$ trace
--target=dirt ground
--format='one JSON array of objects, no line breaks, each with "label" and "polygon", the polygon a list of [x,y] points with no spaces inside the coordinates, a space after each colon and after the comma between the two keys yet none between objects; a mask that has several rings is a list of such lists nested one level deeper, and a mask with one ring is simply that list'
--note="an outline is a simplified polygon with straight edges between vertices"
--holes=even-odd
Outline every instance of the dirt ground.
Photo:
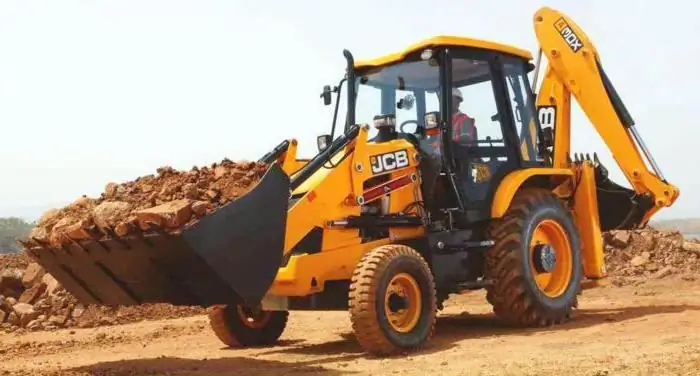
[{"label": "dirt ground", "polygon": [[403,375],[437,374],[444,375],[700,375],[700,278],[686,275],[619,287],[613,285],[585,291],[574,321],[557,327],[537,330],[518,330],[502,327],[495,321],[480,292],[453,297],[439,318],[436,336],[427,348],[422,351],[388,359],[374,358],[364,355],[351,336],[349,321],[346,312],[292,312],[288,328],[277,347],[251,349],[226,349],[212,334],[204,316],[142,322],[106,327],[6,334],[0,338],[0,375],[174,375],[187,376],[222,375],[292,375],[305,374],[342,375],[346,374]]}]

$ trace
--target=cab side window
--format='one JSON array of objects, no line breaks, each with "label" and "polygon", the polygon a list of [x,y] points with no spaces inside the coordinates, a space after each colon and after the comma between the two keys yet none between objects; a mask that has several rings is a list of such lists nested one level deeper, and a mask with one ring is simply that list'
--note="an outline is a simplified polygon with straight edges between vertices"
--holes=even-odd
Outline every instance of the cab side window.
[{"label": "cab side window", "polygon": [[524,162],[539,162],[544,160],[538,153],[539,142],[537,126],[535,122],[532,98],[530,97],[525,74],[524,66],[522,64],[504,63],[504,70],[507,89],[515,127],[517,132],[519,143],[519,149]]},{"label": "cab side window", "polygon": [[499,118],[491,71],[487,62],[455,58],[452,63],[453,68],[452,75],[453,84],[452,103],[452,117],[453,137],[456,162],[459,167],[463,188],[470,202],[475,203],[486,199],[492,176],[508,161],[501,122]]}]

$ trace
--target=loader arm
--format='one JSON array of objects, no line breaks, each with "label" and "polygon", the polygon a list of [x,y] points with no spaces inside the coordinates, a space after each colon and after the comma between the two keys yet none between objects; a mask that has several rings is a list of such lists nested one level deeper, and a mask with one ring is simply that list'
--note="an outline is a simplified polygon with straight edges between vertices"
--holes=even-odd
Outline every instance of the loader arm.
[{"label": "loader arm", "polygon": [[[596,172],[598,206],[613,214],[607,215],[601,210],[601,227],[603,231],[615,228],[632,228],[645,225],[659,209],[673,205],[679,194],[679,189],[666,181],[636,129],[633,120],[603,69],[599,54],[592,42],[579,26],[565,15],[551,8],[543,7],[534,14],[534,25],[541,52],[547,57],[549,64],[545,72],[542,85],[537,95],[537,105],[538,117],[543,128],[551,127],[555,130],[554,143],[553,168],[565,168],[569,166],[571,133],[570,120],[570,103],[572,94],[612,153],[613,157],[632,186],[633,191],[607,180],[607,171],[601,166]],[[632,215],[615,215],[617,207],[619,212],[630,211],[637,213]],[[650,170],[645,163],[644,156],[651,166]]]},{"label": "loader arm", "polygon": [[290,139],[288,140],[284,140],[269,152],[258,159],[258,163],[271,164],[278,161],[283,171],[290,176],[301,169],[309,160],[299,159],[297,157],[298,143],[296,139]]}]

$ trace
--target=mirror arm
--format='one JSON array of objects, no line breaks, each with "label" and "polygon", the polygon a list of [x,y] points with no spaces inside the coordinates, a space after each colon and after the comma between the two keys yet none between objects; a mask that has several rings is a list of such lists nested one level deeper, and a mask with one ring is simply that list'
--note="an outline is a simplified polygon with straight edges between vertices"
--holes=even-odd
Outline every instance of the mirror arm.
[{"label": "mirror arm", "polygon": [[340,97],[342,90],[342,86],[345,82],[348,79],[344,78],[339,82],[336,93],[336,103],[332,122],[332,126],[330,136],[331,140],[333,140],[337,121],[338,113],[339,109]]}]

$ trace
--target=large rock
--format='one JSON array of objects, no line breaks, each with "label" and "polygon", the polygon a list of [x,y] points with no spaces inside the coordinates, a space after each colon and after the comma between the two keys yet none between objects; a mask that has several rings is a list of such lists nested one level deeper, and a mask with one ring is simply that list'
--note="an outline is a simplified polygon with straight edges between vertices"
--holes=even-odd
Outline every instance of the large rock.
[{"label": "large rock", "polygon": [[0,295],[7,297],[19,298],[24,290],[24,286],[22,282],[22,270],[15,268],[5,268],[0,275]]},{"label": "large rock", "polygon": [[148,229],[148,223],[151,222],[163,227],[176,228],[182,227],[184,225],[189,221],[193,214],[190,200],[186,199],[179,200],[173,201],[155,207],[137,211],[135,214],[141,228],[144,229]]},{"label": "large rock", "polygon": [[40,282],[46,271],[37,263],[31,263],[25,270],[22,278],[22,282],[25,288],[28,288]]},{"label": "large rock", "polygon": [[40,312],[36,311],[33,306],[27,303],[18,303],[13,306],[13,310],[15,314],[19,317],[19,326],[24,327],[32,321],[36,319],[40,316]]},{"label": "large rock", "polygon": [[45,291],[47,295],[51,295],[55,293],[61,286],[59,282],[50,274],[45,274],[42,279],[41,283],[45,285],[46,287]]},{"label": "large rock", "polygon": [[46,290],[47,286],[43,283],[38,283],[33,286],[25,290],[21,295],[18,302],[23,303],[34,304],[42,295]]},{"label": "large rock", "polygon": [[629,232],[627,231],[616,231],[611,234],[612,235],[612,239],[610,240],[610,244],[615,247],[620,248],[625,248],[629,244],[631,236]]},{"label": "large rock", "polygon": [[131,205],[126,202],[115,201],[113,202],[103,202],[94,209],[92,214],[94,222],[99,228],[110,228],[114,227],[121,222],[121,220],[129,214],[131,210]]}]

